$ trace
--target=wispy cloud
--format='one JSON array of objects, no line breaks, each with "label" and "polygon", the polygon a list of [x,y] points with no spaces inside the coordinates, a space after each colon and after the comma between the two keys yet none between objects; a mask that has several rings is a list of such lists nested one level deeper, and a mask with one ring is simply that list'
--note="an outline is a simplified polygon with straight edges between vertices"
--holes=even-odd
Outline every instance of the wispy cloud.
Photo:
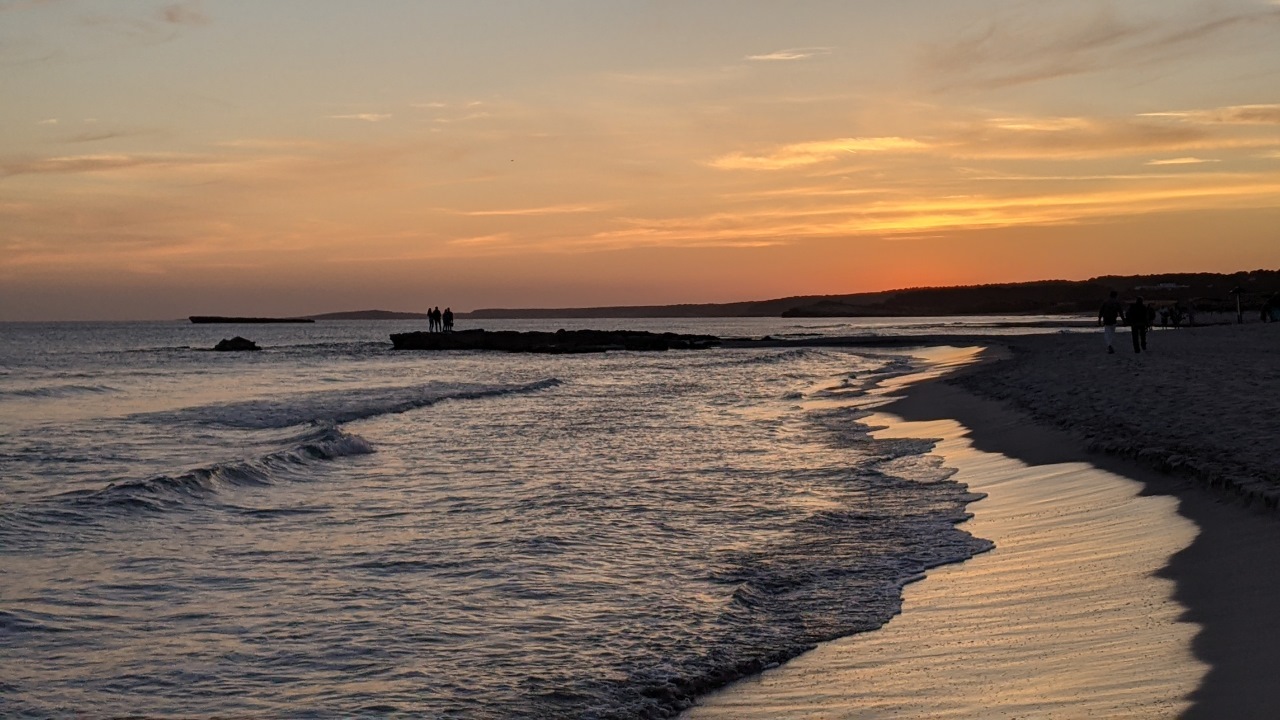
[{"label": "wispy cloud", "polygon": [[151,16],[141,16],[116,12],[107,12],[83,16],[79,23],[87,28],[104,30],[137,42],[148,44],[158,44],[172,41],[180,35],[182,27],[196,27],[209,24],[209,18],[202,10],[198,1],[194,0],[188,2],[167,4],[159,8]]},{"label": "wispy cloud", "polygon": [[445,124],[451,124],[489,118],[491,113],[485,112],[476,112],[454,117],[442,117],[434,119],[436,123]]},{"label": "wispy cloud", "polygon": [[392,114],[376,113],[356,113],[352,114],[346,114],[334,115],[328,116],[332,119],[355,120],[367,122],[380,122],[388,120],[392,118]]},{"label": "wispy cloud", "polygon": [[1086,159],[1162,153],[1184,153],[1275,146],[1278,140],[1272,136],[1224,136],[1203,125],[1167,121],[1160,118],[1000,118],[959,123],[948,131],[944,139],[935,140],[938,151],[957,158],[1056,159]]},{"label": "wispy cloud", "polygon": [[549,206],[526,208],[491,210],[465,212],[461,214],[474,217],[495,216],[537,216],[571,214],[594,213],[601,212],[609,208],[604,205],[555,205]]},{"label": "wispy cloud", "polygon": [[801,48],[781,50],[763,54],[747,56],[745,59],[750,61],[779,62],[808,60],[817,57],[825,56],[831,54],[831,47],[811,47],[809,48]]},{"label": "wispy cloud", "polygon": [[962,31],[956,39],[933,45],[922,56],[923,71],[932,80],[948,87],[998,88],[1188,57],[1203,51],[1213,51],[1228,44],[1227,38],[1240,33],[1280,26],[1280,8],[1259,6],[1224,10],[1202,4],[1189,14],[1146,17],[1122,17],[1113,6],[1088,6],[1071,3],[1053,8],[1056,17],[1047,17],[1045,4],[1035,4]]},{"label": "wispy cloud", "polygon": [[188,2],[168,4],[158,10],[160,19],[169,24],[199,26],[210,24],[210,19],[203,11],[201,4],[198,0]]},{"label": "wispy cloud", "polygon": [[935,198],[907,197],[807,208],[780,206],[774,209],[657,220],[631,219],[626,227],[596,234],[591,241],[609,246],[750,246],[792,243],[803,239],[869,236],[915,236],[922,232],[958,231],[1021,226],[1066,225],[1122,217],[1199,209],[1280,207],[1280,181],[1263,176],[1239,177],[1228,183],[1217,177],[1199,184],[1193,174],[1182,178],[1183,184],[1158,187],[1122,187],[1114,189],[1004,196],[992,194],[974,194]]},{"label": "wispy cloud", "polygon": [[150,166],[154,167],[172,165],[182,162],[191,162],[192,158],[182,156],[160,155],[91,154],[87,155],[64,156],[36,159],[0,161],[0,176],[6,176],[37,174],[64,174],[109,171]]},{"label": "wispy cloud", "polygon": [[28,10],[37,7],[54,4],[56,2],[61,2],[64,0],[9,0],[4,2],[0,2],[0,13],[13,12]]},{"label": "wispy cloud", "polygon": [[513,237],[511,233],[504,232],[477,236],[458,238],[448,241],[449,245],[468,248],[484,248],[507,247],[513,244]]},{"label": "wispy cloud", "polygon": [[1220,160],[1214,159],[1205,159],[1194,157],[1181,157],[1177,158],[1151,160],[1145,164],[1155,166],[1178,165],[1189,165],[1220,162]]},{"label": "wispy cloud", "polygon": [[1144,113],[1143,117],[1158,117],[1171,118],[1192,123],[1209,124],[1253,125],[1280,125],[1280,104],[1258,104],[1233,106],[1211,109]]},{"label": "wispy cloud", "polygon": [[154,131],[136,130],[115,130],[91,131],[87,130],[65,138],[64,142],[71,143],[87,143],[103,141],[129,137],[135,137],[150,134]]},{"label": "wispy cloud", "polygon": [[846,155],[861,153],[910,152],[927,149],[928,145],[918,140],[896,137],[873,137],[869,138],[847,138],[791,144],[779,147],[765,153],[752,155],[740,152],[733,152],[714,159],[708,163],[713,167],[730,170],[779,170],[805,166],[829,161]]}]

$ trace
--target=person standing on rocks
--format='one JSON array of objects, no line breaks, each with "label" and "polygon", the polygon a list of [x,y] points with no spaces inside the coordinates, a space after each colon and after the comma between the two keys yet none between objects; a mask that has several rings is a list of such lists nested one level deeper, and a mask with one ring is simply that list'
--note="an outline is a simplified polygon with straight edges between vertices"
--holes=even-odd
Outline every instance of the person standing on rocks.
[{"label": "person standing on rocks", "polygon": [[1148,308],[1144,303],[1143,299],[1140,295],[1129,307],[1126,314],[1131,330],[1134,353],[1140,353],[1147,349],[1147,335],[1150,319]]},{"label": "person standing on rocks", "polygon": [[1124,312],[1122,304],[1118,299],[1118,292],[1113,290],[1103,303],[1099,311],[1098,322],[1104,329],[1104,338],[1108,353],[1114,353],[1114,337],[1117,320],[1124,320]]},{"label": "person standing on rocks", "polygon": [[443,312],[442,320],[444,332],[452,332],[454,323],[454,315],[449,306]]}]

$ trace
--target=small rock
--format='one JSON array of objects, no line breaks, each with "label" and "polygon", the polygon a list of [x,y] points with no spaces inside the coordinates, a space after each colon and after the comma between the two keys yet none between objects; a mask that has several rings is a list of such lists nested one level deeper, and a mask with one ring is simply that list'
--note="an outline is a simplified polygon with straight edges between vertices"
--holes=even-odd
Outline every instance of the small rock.
[{"label": "small rock", "polygon": [[233,338],[221,340],[213,349],[216,351],[257,351],[261,349],[255,342],[239,336]]}]

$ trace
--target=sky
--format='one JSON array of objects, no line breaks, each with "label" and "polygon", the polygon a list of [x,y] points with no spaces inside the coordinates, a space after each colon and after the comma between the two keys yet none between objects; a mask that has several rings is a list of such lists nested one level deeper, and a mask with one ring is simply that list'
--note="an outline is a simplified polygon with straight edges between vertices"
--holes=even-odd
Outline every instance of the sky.
[{"label": "sky", "polygon": [[1167,272],[1221,272],[1280,267],[1280,0],[894,0],[538,0],[185,0],[0,0],[0,320],[164,319],[196,314],[292,315],[363,309],[551,307],[722,302],[916,287]]}]

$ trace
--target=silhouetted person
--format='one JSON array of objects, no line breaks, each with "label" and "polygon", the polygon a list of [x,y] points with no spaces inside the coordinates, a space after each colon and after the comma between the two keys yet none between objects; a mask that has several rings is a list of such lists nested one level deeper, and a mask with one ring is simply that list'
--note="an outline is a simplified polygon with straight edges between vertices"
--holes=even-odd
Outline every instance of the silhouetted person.
[{"label": "silhouetted person", "polygon": [[1104,301],[1099,311],[1098,322],[1104,329],[1104,338],[1108,353],[1114,353],[1114,337],[1117,321],[1123,319],[1124,313],[1123,307],[1118,298],[1118,293],[1114,290],[1109,293],[1108,299]]},{"label": "silhouetted person", "polygon": [[1150,315],[1142,297],[1137,297],[1129,307],[1126,313],[1131,330],[1133,347],[1136,354],[1147,349],[1147,333],[1150,321]]},{"label": "silhouetted person", "polygon": [[443,312],[443,328],[444,332],[450,332],[453,330],[454,318],[451,308],[447,307]]},{"label": "silhouetted person", "polygon": [[438,332],[442,330],[442,315],[440,310],[437,306],[430,311],[432,328],[433,332]]}]

